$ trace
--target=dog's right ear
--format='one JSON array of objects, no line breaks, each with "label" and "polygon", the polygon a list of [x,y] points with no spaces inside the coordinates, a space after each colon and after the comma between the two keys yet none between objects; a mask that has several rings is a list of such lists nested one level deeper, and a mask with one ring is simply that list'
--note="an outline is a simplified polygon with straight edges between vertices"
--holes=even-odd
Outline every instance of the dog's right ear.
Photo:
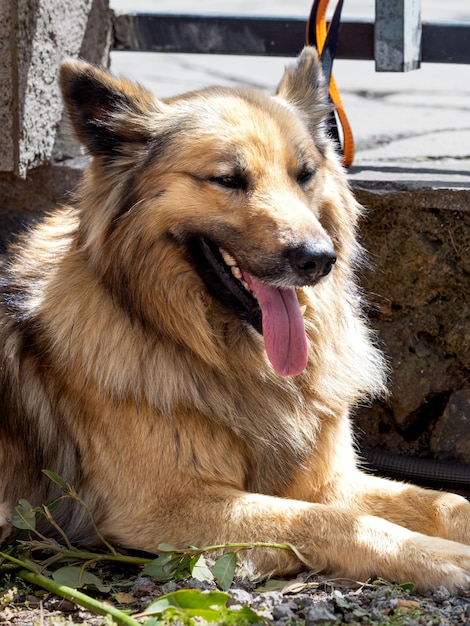
[{"label": "dog's right ear", "polygon": [[276,96],[293,105],[300,114],[312,134],[316,131],[320,123],[333,108],[328,96],[328,87],[324,78],[319,58],[316,49],[310,46],[305,46],[293,66],[287,67],[276,92]]},{"label": "dog's right ear", "polygon": [[122,154],[125,144],[147,143],[152,131],[149,126],[150,114],[158,112],[164,105],[153,97],[153,95],[141,86],[124,79],[118,79],[90,64],[75,60],[67,60],[60,66],[59,81],[65,103],[76,136],[93,156],[114,156]]}]

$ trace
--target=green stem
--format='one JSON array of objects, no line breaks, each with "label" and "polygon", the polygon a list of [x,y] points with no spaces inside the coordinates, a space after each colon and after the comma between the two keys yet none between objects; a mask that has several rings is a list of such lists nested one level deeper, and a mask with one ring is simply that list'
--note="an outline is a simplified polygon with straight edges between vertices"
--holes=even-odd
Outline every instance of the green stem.
[{"label": "green stem", "polygon": [[82,500],[74,490],[71,490],[70,497],[76,500],[84,509],[88,515],[89,518],[97,535],[107,549],[114,555],[118,554],[115,549],[104,537],[101,533],[95,521],[91,510],[87,504]]},{"label": "green stem", "polygon": [[237,550],[259,548],[270,548],[287,550],[292,551],[292,547],[287,544],[282,544],[263,542],[257,542],[253,543],[232,543],[219,545],[209,546],[200,549],[198,552],[207,552],[221,550],[233,549]]},{"label": "green stem", "polygon": [[0,556],[4,559],[5,559],[15,564],[15,565],[29,569],[32,573],[37,573],[37,569],[34,568],[33,565],[24,562],[8,554],[1,552],[0,551]]},{"label": "green stem", "polygon": [[[152,563],[155,557],[151,558],[122,555],[117,553],[113,554],[104,554],[63,548],[46,540],[42,543],[31,542],[28,544],[31,548],[46,549],[53,551],[63,559],[80,560],[85,560],[93,562],[99,562],[104,561],[124,563],[136,565],[146,565]],[[254,543],[233,543],[208,546],[198,549],[179,550],[175,548],[174,552],[185,554],[201,554],[205,552],[209,552],[221,550],[238,550],[258,548],[270,548],[287,550],[292,551],[292,548],[286,544],[282,544],[262,542]],[[26,565],[23,562],[0,552],[1,556],[23,567]]]},{"label": "green stem", "polygon": [[[144,565],[152,563],[155,557],[151,558],[122,555],[117,553],[111,554],[105,554],[90,552],[79,550],[69,550],[56,545],[46,546],[42,545],[38,547],[41,547],[52,550],[59,554],[64,558],[94,561],[108,561],[126,563],[138,565]],[[267,548],[280,549],[292,551],[292,547],[287,544],[282,544],[263,542],[258,542],[254,543],[232,543],[209,546],[193,549],[183,549],[165,550],[161,551],[157,549],[157,553],[164,552],[179,554],[198,554],[221,550],[238,550],[258,548]]]},{"label": "green stem", "polygon": [[[47,540],[44,542],[37,542],[31,541],[26,543],[32,550],[37,549],[48,550],[59,555],[60,559],[83,560],[94,562],[107,561],[124,563],[138,565],[145,565],[151,563],[154,559],[142,557],[122,555],[117,553],[111,554],[96,553],[77,549],[72,549],[64,548]],[[4,555],[8,558],[8,555]]]},{"label": "green stem", "polygon": [[92,562],[107,561],[139,565],[151,564],[154,559],[142,557],[122,555],[117,553],[113,554],[105,554],[81,551],[79,550],[67,550],[54,548],[65,558],[91,561]]},{"label": "green stem", "polygon": [[110,615],[116,623],[125,626],[141,626],[139,622],[118,609],[108,604],[103,603],[79,591],[56,582],[42,575],[23,569],[16,573],[21,578],[44,589],[75,603],[99,615]]},{"label": "green stem", "polygon": [[62,529],[56,522],[51,512],[47,506],[43,505],[44,514],[49,523],[50,523],[62,537],[68,549],[72,550],[73,547],[68,538],[66,534]]}]

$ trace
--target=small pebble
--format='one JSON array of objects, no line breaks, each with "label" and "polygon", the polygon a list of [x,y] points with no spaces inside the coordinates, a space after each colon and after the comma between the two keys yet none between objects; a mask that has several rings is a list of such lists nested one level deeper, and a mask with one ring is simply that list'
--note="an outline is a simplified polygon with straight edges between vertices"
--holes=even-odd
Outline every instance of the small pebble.
[{"label": "small pebble", "polygon": [[156,583],[150,578],[146,577],[138,577],[135,581],[133,586],[131,590],[131,594],[136,597],[139,598],[146,595],[150,594],[155,591],[156,587]]},{"label": "small pebble", "polygon": [[253,601],[253,596],[247,591],[243,589],[238,588],[234,588],[230,590],[231,599],[228,601],[227,606],[237,605],[246,606],[251,606]]},{"label": "small pebble", "polygon": [[295,618],[295,614],[291,607],[287,604],[280,604],[282,605],[277,605],[273,607],[272,612],[273,618],[277,620],[289,620]]},{"label": "small pebble", "polygon": [[213,581],[205,580],[199,580],[194,578],[190,578],[184,582],[184,587],[188,589],[196,589],[202,591],[206,591],[215,590],[216,586]]},{"label": "small pebble", "polygon": [[434,593],[433,592],[432,599],[437,603],[442,603],[450,598],[450,594],[449,590],[445,587],[443,586],[439,586]]},{"label": "small pebble", "polygon": [[295,594],[291,596],[290,595],[290,600],[296,605],[298,609],[302,609],[307,607],[311,605],[313,602],[312,598],[309,595],[302,593],[298,594]]},{"label": "small pebble", "polygon": [[336,619],[335,615],[331,611],[326,603],[317,603],[312,606],[306,611],[305,620],[305,625],[308,626],[322,621],[331,620],[335,621]]},{"label": "small pebble", "polygon": [[255,608],[263,607],[265,609],[271,611],[273,607],[277,605],[282,604],[282,600],[283,596],[280,592],[263,592],[265,593],[258,594],[253,598],[252,607]]}]

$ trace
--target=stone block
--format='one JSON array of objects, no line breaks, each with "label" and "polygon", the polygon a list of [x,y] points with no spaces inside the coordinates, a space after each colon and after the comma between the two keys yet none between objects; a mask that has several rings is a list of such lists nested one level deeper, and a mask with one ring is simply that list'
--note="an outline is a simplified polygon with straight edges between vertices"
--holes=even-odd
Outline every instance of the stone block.
[{"label": "stone block", "polygon": [[470,463],[470,387],[466,387],[452,394],[445,409],[441,418],[437,423],[431,438],[431,447],[434,454],[437,458],[450,459],[455,459],[463,462]]},{"label": "stone block", "polygon": [[0,4],[0,41],[5,42],[0,47],[0,122],[2,126],[2,141],[0,145],[0,171],[13,173],[24,178],[29,170],[49,162],[53,158],[62,158],[78,154],[75,143],[68,139],[63,131],[63,107],[57,83],[58,68],[62,60],[69,56],[84,58],[89,61],[106,65],[108,61],[111,35],[111,15],[107,0],[63,0],[59,3],[54,0],[20,0],[16,2],[3,0]]},{"label": "stone block", "polygon": [[469,190],[430,189],[388,190],[384,184],[376,191],[355,190],[359,200],[368,207],[367,217],[361,228],[364,246],[369,252],[371,267],[362,277],[362,283],[372,305],[370,312],[373,326],[378,330],[380,343],[390,362],[390,397],[358,411],[356,421],[364,445],[399,453],[470,461],[470,438],[465,433],[470,417],[470,402],[465,402],[470,360],[468,293],[468,251],[470,247],[470,233]]},{"label": "stone block", "polygon": [[14,121],[13,110],[14,96],[13,75],[12,66],[13,68],[12,48],[10,44],[11,34],[15,24],[12,23],[11,6],[13,3],[0,0],[0,126],[2,129],[2,140],[0,143],[0,171],[13,171],[15,150],[14,141]]}]

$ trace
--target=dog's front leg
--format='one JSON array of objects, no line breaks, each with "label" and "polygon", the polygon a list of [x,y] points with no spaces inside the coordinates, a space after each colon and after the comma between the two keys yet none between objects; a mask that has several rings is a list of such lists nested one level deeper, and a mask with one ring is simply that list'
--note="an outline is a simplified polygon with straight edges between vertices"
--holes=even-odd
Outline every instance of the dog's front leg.
[{"label": "dog's front leg", "polygon": [[417,532],[470,544],[470,503],[464,498],[455,494],[431,490],[404,483],[385,479],[355,470],[341,483],[338,502],[373,515],[378,516]]},{"label": "dog's front leg", "polygon": [[344,419],[330,425],[319,434],[317,449],[310,462],[294,476],[289,486],[281,495],[290,498],[322,503],[354,510],[384,519],[413,531],[428,535],[435,536],[470,545],[470,503],[464,498],[455,494],[435,491],[396,481],[381,478],[359,469],[351,438],[349,421]]},{"label": "dog's front leg", "polygon": [[[199,547],[216,544],[266,542],[288,544],[293,550],[271,549],[246,550],[245,555],[255,572],[263,575],[276,574],[291,574],[306,566],[313,570],[363,581],[374,575],[398,582],[411,581],[420,589],[434,588],[442,584],[451,589],[470,586],[470,547],[435,537],[428,537],[374,516],[363,514],[349,509],[242,492],[235,489],[219,487],[206,487],[200,491],[166,504],[165,511],[157,507],[140,517],[134,515],[133,524],[129,526],[129,520],[121,520],[118,537],[122,543],[147,550],[155,550],[159,542],[164,541],[183,548],[193,544]],[[119,526],[113,521],[114,532]]]}]

